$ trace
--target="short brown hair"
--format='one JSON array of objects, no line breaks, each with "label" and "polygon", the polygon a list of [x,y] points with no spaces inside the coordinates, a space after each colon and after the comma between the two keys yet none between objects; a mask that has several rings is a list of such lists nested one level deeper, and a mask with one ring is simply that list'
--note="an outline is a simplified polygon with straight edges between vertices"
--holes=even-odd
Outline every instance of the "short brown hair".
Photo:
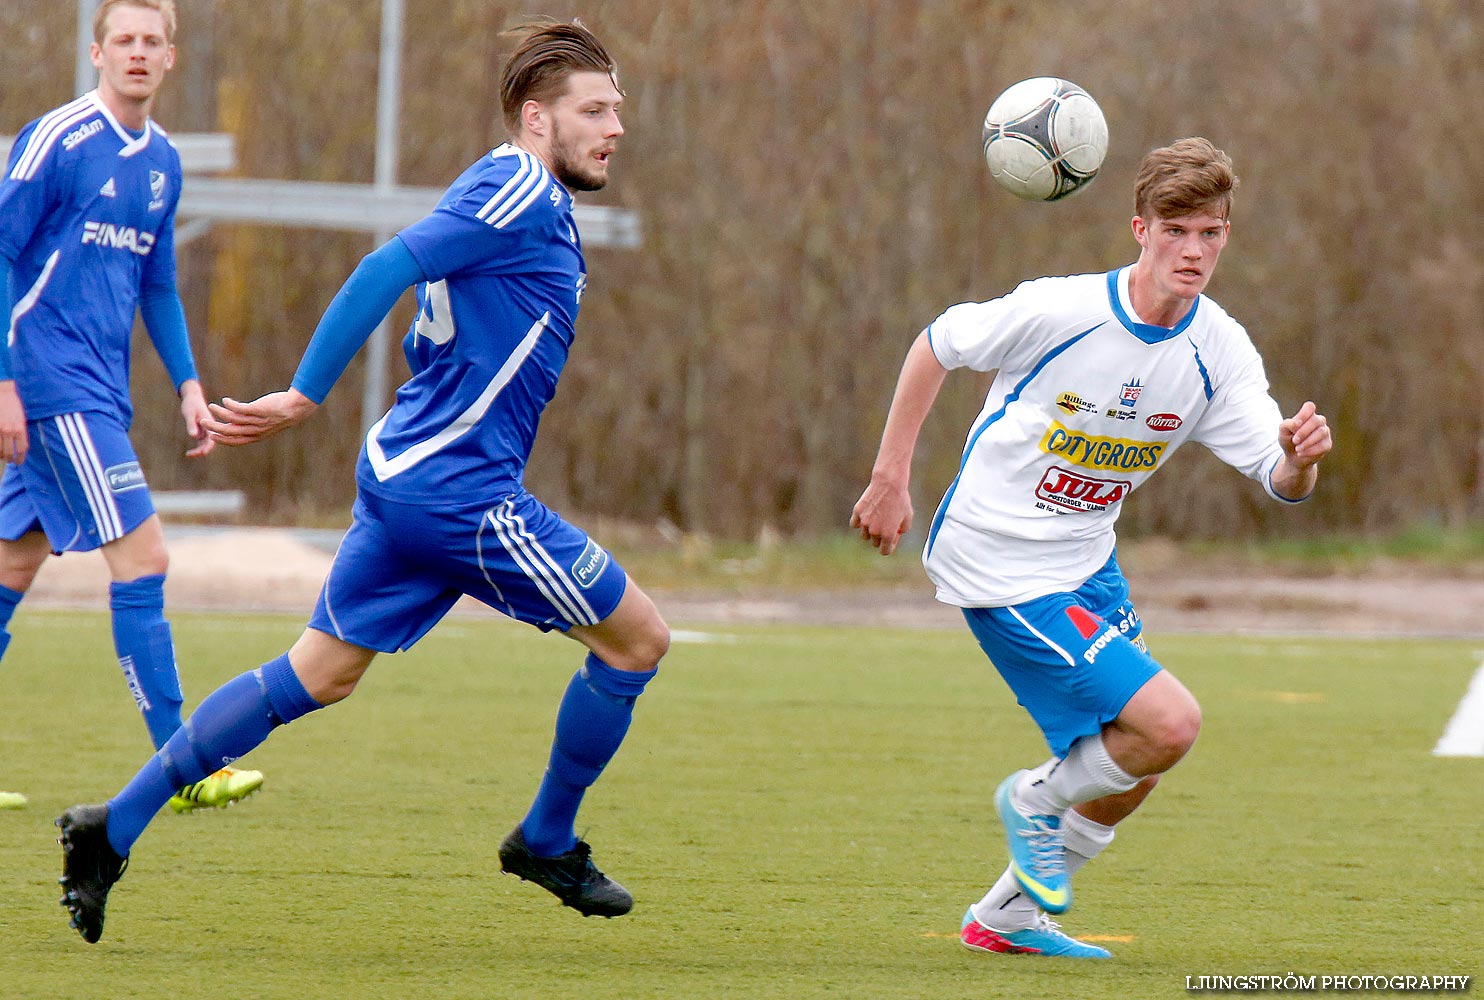
[{"label": "short brown hair", "polygon": [[1152,216],[1165,219],[1178,218],[1206,211],[1228,220],[1235,188],[1240,184],[1230,157],[1205,138],[1193,137],[1179,140],[1168,146],[1150,151],[1141,161],[1135,185],[1135,214],[1148,220]]},{"label": "short brown hair", "polygon": [[116,8],[123,6],[139,7],[158,11],[163,17],[167,42],[173,43],[177,23],[175,0],[102,0],[94,15],[93,28],[95,42],[101,46],[104,42],[108,16]]},{"label": "short brown hair", "polygon": [[504,124],[512,136],[521,129],[521,109],[527,101],[549,102],[563,95],[566,90],[568,77],[574,72],[591,71],[606,73],[616,81],[616,66],[603,45],[578,19],[569,23],[550,21],[529,22],[511,29],[505,34],[522,39],[504,67],[501,88],[501,99]]}]

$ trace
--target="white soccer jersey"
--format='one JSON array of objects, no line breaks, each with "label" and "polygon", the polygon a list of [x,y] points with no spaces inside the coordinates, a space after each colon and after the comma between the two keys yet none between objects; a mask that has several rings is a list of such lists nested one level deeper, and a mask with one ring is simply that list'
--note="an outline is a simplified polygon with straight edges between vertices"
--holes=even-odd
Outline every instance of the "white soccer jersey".
[{"label": "white soccer jersey", "polygon": [[983,409],[969,433],[958,474],[933,518],[923,559],[940,601],[962,607],[1005,606],[1080,586],[1107,561],[1115,545],[1114,526],[1123,503],[1187,438],[1204,444],[1223,461],[1259,482],[1276,499],[1270,476],[1282,453],[1277,440],[1282,414],[1270,393],[1261,360],[1243,327],[1203,295],[1174,329],[1139,323],[1128,296],[1128,267],[1108,273],[1046,278],[1026,282],[998,300],[951,306],[927,328],[933,351],[945,369],[998,370]]}]

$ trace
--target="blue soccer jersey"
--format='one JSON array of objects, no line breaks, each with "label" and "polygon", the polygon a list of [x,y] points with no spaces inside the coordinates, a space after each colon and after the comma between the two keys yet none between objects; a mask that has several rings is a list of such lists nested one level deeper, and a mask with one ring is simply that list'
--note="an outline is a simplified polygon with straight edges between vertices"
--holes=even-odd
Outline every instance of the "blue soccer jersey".
[{"label": "blue soccer jersey", "polygon": [[70,412],[95,411],[115,413],[127,428],[133,415],[129,395],[131,333],[140,294],[175,285],[173,222],[181,186],[181,159],[163,131],[150,120],[137,136],[124,128],[91,92],[31,122],[19,134],[0,186],[0,255],[14,266],[9,333],[14,378],[29,420]]},{"label": "blue soccer jersey", "polygon": [[483,501],[518,490],[542,411],[551,398],[568,355],[586,275],[570,194],[534,155],[505,143],[469,167],[444,195],[433,213],[398,234],[429,280],[417,286],[418,314],[402,345],[413,375],[398,391],[392,409],[371,429],[357,467],[361,489],[397,502],[446,504]]}]

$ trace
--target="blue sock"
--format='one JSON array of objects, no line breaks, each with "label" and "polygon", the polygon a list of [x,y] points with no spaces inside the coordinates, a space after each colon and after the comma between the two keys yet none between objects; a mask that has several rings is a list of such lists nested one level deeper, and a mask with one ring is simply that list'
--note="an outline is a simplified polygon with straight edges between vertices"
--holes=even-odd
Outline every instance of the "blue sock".
[{"label": "blue sock", "polygon": [[114,640],[120,666],[132,695],[145,721],[156,749],[162,747],[181,725],[182,697],[169,623],[164,619],[164,575],[152,575],[125,582],[111,582],[110,593]]},{"label": "blue sock", "polygon": [[630,727],[635,700],[658,670],[641,673],[616,670],[591,654],[569,683],[557,714],[555,737],[548,764],[533,805],[521,825],[527,846],[538,856],[552,857],[568,852],[576,845],[575,818],[585,793],[617,751]]},{"label": "blue sock", "polygon": [[257,669],[237,676],[206,697],[191,716],[118,795],[108,802],[107,837],[114,850],[124,857],[153,817],[180,788],[194,783],[243,756],[262,743],[273,729],[322,707],[302,686],[285,654]]},{"label": "blue sock", "polygon": [[24,596],[24,592],[18,592],[4,586],[0,586],[0,658],[2,658],[11,638],[7,628],[16,608]]}]

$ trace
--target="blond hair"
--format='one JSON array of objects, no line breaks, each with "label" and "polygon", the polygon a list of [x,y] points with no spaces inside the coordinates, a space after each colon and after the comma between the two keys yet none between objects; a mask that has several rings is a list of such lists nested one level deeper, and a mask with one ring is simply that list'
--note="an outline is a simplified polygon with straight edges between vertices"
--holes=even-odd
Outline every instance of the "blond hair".
[{"label": "blond hair", "polygon": [[175,0],[102,0],[94,15],[93,28],[95,42],[101,46],[105,40],[108,16],[116,8],[125,6],[143,8],[158,11],[163,18],[167,43],[173,43],[177,22]]},{"label": "blond hair", "polygon": [[1150,151],[1141,162],[1135,184],[1135,214],[1146,219],[1153,217],[1171,219],[1206,212],[1228,220],[1235,190],[1239,183],[1230,157],[1205,138],[1193,137],[1179,140],[1167,146]]}]

